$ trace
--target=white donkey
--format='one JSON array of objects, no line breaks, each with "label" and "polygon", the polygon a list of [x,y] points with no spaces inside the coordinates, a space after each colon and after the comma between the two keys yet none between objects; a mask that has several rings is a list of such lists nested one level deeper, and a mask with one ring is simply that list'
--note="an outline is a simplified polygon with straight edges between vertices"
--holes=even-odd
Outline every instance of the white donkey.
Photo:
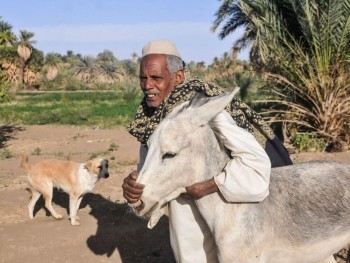
[{"label": "white donkey", "polygon": [[[331,162],[310,162],[272,169],[270,188],[270,195],[261,203],[227,203],[218,192],[194,201],[212,232],[217,245],[219,259],[221,263],[299,263],[336,262],[331,255],[350,243],[350,165]],[[228,103],[232,99],[233,93],[210,98],[196,98],[179,106],[163,120],[150,138],[147,158],[137,181],[146,185],[139,205],[134,208],[135,213],[150,220],[149,225],[153,227],[162,215],[166,203],[176,198],[185,191],[186,187],[198,182],[207,180],[221,172],[229,157],[216,138],[210,122]]]}]

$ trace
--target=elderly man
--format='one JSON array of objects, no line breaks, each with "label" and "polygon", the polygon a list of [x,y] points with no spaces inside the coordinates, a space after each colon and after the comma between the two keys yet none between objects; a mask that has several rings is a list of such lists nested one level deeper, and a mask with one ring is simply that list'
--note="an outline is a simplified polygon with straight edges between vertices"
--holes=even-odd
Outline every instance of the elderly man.
[{"label": "elderly man", "polygon": [[[227,202],[260,202],[269,194],[269,182],[271,166],[274,167],[292,164],[287,151],[271,130],[263,121],[259,115],[238,99],[234,98],[230,104],[213,120],[219,128],[215,132],[221,139],[232,157],[220,174],[205,182],[200,182],[188,187],[186,194],[169,203],[169,220],[171,243],[177,262],[217,262],[217,255],[214,241],[206,224],[198,212],[193,200],[218,191],[223,195]],[[125,199],[130,203],[136,203],[141,197],[144,185],[136,183],[137,176],[142,167],[147,154],[147,141],[159,123],[174,107],[191,98],[195,92],[201,92],[208,96],[215,96],[225,91],[212,83],[207,83],[197,78],[190,76],[175,45],[168,41],[151,41],[143,47],[140,69],[140,84],[144,97],[133,121],[128,128],[129,132],[141,142],[140,151],[140,161],[136,170],[124,179],[123,190]]]}]

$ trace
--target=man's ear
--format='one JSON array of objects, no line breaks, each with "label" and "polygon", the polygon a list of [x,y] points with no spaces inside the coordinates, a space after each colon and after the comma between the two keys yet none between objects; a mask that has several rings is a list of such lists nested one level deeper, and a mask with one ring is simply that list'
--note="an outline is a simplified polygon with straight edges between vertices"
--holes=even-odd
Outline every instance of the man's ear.
[{"label": "man's ear", "polygon": [[180,84],[184,81],[184,70],[179,70],[175,75],[175,81],[174,85],[175,87]]}]

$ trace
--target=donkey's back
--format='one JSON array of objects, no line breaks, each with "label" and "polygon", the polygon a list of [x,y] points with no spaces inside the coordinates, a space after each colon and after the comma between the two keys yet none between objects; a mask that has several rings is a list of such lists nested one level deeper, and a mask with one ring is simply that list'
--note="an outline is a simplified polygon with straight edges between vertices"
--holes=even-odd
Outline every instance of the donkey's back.
[{"label": "donkey's back", "polygon": [[245,262],[285,262],[318,262],[335,253],[350,243],[350,164],[317,161],[272,169],[270,189],[270,194],[263,202],[256,204],[239,204],[235,207],[229,205],[225,208],[235,214],[231,219],[236,223],[235,233],[239,235],[234,237],[240,244],[234,251],[226,247],[225,242],[232,245],[235,240],[229,240],[223,241],[222,237],[220,242],[222,246],[219,250],[224,254],[228,251],[230,255],[221,255],[230,258],[239,258]]},{"label": "donkey's back", "polygon": [[296,242],[308,241],[309,238],[317,239],[319,237],[325,237],[325,233],[332,235],[350,228],[350,165],[336,162],[315,161],[311,162],[276,168],[272,169],[270,192],[269,197],[262,204],[261,210],[267,207],[274,210],[273,217],[286,214],[291,215],[282,222],[279,222],[280,227],[285,227],[286,230],[294,231],[286,234],[295,236]]}]

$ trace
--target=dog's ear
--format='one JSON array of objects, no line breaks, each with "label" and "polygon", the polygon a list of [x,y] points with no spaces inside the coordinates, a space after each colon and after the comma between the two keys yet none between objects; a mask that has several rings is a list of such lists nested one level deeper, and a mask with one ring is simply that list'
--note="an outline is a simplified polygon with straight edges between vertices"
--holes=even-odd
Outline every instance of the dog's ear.
[{"label": "dog's ear", "polygon": [[93,163],[90,159],[85,165],[84,167],[89,171],[91,171],[91,170],[93,166]]}]

